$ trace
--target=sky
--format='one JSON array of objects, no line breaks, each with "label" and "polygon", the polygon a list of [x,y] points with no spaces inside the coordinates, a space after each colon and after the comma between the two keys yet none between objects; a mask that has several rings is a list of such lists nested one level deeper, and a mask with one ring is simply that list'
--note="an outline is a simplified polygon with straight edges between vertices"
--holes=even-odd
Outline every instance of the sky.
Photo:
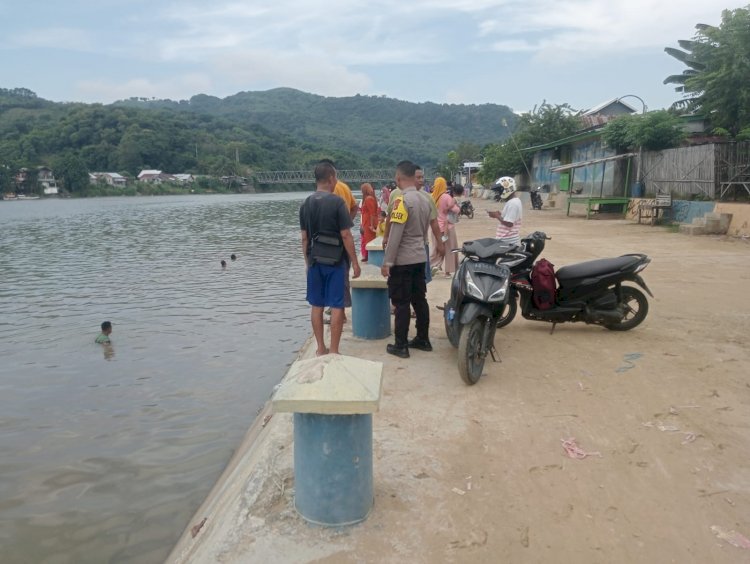
[{"label": "sky", "polygon": [[507,105],[519,113],[547,101],[554,104],[567,103],[579,111],[620,96],[638,110],[665,108],[679,98],[672,85],[663,85],[664,78],[686,68],[663,50],[695,35],[695,23],[719,24],[722,10],[747,5],[729,0],[391,0],[70,0],[54,3],[47,0],[0,0],[0,21],[4,22],[0,51],[0,88],[25,87],[50,100],[108,103],[131,97],[186,99],[200,93],[224,98],[239,92],[289,87],[326,96],[378,95],[416,102]]}]

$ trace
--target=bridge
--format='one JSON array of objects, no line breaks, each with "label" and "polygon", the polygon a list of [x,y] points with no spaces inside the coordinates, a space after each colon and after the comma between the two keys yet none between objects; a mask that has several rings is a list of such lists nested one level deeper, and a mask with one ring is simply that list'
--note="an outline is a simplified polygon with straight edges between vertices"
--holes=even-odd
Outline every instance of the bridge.
[{"label": "bridge", "polygon": [[[315,184],[313,170],[298,170],[296,171],[260,171],[253,174],[252,178],[255,184],[298,184],[296,183]],[[344,182],[357,184],[367,182],[386,182],[394,180],[395,171],[392,167],[387,169],[363,169],[337,170],[337,177]]]}]

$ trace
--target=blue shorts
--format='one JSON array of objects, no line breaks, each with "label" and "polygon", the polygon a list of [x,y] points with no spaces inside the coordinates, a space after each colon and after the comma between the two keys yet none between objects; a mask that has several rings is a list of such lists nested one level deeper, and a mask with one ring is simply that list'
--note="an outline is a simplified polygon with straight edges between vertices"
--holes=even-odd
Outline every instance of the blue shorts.
[{"label": "blue shorts", "polygon": [[314,264],[308,268],[307,277],[307,300],[309,304],[315,307],[321,307],[344,308],[345,283],[346,273],[348,266],[345,260],[340,264],[335,266],[323,265],[318,263]]}]

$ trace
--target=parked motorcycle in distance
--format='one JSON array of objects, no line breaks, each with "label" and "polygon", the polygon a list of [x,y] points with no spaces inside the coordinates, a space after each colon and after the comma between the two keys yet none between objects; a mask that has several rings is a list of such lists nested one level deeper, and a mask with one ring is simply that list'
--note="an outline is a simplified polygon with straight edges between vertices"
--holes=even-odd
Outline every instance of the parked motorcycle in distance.
[{"label": "parked motorcycle in distance", "polygon": [[554,304],[547,309],[539,309],[534,302],[533,267],[549,238],[545,233],[538,231],[522,239],[520,247],[510,249],[498,258],[498,262],[511,268],[511,289],[507,308],[498,319],[498,327],[504,327],[514,319],[520,302],[522,316],[527,319],[550,322],[554,325],[563,322],[583,322],[602,326],[610,330],[625,331],[638,326],[647,316],[649,305],[646,296],[638,289],[623,282],[633,282],[645,290],[649,296],[654,297],[640,274],[651,261],[646,254],[628,254],[618,257],[593,260],[566,266],[556,271],[557,287]]},{"label": "parked motorcycle in distance", "polygon": [[470,200],[464,200],[460,205],[459,217],[463,215],[472,220],[474,216],[474,208]]},{"label": "parked motorcycle in distance", "polygon": [[543,201],[541,195],[541,187],[537,187],[530,191],[530,198],[532,209],[541,210],[543,206]]},{"label": "parked motorcycle in distance", "polygon": [[444,306],[444,317],[446,332],[451,345],[458,348],[458,365],[459,373],[464,382],[470,385],[475,384],[481,376],[487,354],[497,361],[494,345],[494,338],[498,320],[507,306],[510,293],[510,270],[508,266],[495,263],[510,248],[492,237],[473,241],[464,242],[460,251],[465,256],[452,280],[450,297]]}]

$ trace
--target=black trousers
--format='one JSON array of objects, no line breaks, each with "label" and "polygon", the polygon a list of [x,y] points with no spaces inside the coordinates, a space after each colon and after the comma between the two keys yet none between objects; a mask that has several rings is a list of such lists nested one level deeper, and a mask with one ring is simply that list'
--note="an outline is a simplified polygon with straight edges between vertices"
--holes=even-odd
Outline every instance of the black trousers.
[{"label": "black trousers", "polygon": [[395,319],[394,323],[395,341],[396,346],[402,347],[407,346],[410,317],[410,306],[413,306],[416,316],[416,324],[417,338],[427,340],[429,332],[429,308],[426,297],[425,262],[408,265],[398,265],[391,267],[388,282],[389,297],[395,309]]}]

